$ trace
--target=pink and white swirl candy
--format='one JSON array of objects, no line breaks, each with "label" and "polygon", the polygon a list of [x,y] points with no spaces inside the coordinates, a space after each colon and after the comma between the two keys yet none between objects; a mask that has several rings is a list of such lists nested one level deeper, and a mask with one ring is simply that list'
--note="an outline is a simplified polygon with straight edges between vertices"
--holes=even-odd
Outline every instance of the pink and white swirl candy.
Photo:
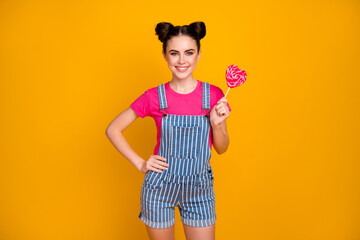
[{"label": "pink and white swirl candy", "polygon": [[231,88],[237,87],[244,83],[247,78],[247,75],[245,71],[244,70],[237,68],[239,67],[235,65],[231,65],[227,68],[226,73],[226,79],[228,87],[229,87],[225,95],[225,98]]},{"label": "pink and white swirl candy", "polygon": [[244,83],[247,77],[247,75],[245,71],[241,69],[237,68],[239,67],[235,65],[231,65],[227,68],[226,73],[226,78],[228,87],[233,88],[239,86]]}]

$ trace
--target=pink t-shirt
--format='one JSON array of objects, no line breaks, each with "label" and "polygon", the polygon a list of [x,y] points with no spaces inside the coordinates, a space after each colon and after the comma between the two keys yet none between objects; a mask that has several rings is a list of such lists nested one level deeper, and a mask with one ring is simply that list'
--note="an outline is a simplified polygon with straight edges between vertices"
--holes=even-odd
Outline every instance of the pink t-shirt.
[{"label": "pink t-shirt", "polygon": [[[191,92],[187,94],[181,94],[176,92],[169,86],[169,82],[165,83],[165,90],[168,108],[160,112],[159,107],[160,107],[157,87],[152,88],[146,91],[133,102],[130,106],[136,113],[139,117],[143,118],[147,116],[152,117],[155,121],[157,129],[157,143],[154,150],[154,154],[157,155],[159,148],[161,136],[161,123],[162,117],[164,112],[168,114],[181,115],[204,115],[202,108],[202,96],[203,92],[202,87],[202,82],[198,80],[197,88]],[[221,89],[215,86],[210,84],[210,108],[212,109],[216,104],[224,95]],[[210,126],[209,143],[211,149],[212,146],[212,130]],[[228,105],[230,112],[231,110],[229,104]]]}]

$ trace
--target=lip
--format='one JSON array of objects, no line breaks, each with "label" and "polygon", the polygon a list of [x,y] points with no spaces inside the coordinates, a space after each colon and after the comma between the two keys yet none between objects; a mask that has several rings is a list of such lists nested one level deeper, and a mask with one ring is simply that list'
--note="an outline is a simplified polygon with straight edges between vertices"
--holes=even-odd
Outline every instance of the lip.
[{"label": "lip", "polygon": [[[189,66],[184,67],[180,67],[176,66],[175,67],[177,71],[182,73],[187,71],[189,68]],[[181,68],[187,68],[183,70],[178,69]]]}]

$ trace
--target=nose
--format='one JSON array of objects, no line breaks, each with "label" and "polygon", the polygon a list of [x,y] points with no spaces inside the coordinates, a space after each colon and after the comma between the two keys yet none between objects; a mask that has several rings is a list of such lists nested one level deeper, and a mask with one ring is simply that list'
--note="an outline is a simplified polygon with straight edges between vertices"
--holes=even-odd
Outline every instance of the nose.
[{"label": "nose", "polygon": [[180,54],[179,57],[178,62],[179,64],[183,64],[184,62],[184,56]]}]

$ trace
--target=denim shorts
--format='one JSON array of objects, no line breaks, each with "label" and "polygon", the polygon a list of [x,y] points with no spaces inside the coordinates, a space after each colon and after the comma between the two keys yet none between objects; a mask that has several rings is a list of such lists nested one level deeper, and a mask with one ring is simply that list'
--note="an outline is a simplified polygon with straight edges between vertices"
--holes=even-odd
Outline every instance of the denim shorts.
[{"label": "denim shorts", "polygon": [[175,207],[179,208],[181,219],[184,224],[195,227],[206,227],[214,224],[216,220],[215,204],[214,179],[213,174],[211,170],[207,170],[205,174],[200,176],[196,176],[193,180],[184,182],[173,181],[173,178],[169,177],[148,177],[149,174],[145,175],[141,190],[140,205],[140,211],[139,218],[147,225],[153,228],[167,228],[171,226],[175,223]]}]

